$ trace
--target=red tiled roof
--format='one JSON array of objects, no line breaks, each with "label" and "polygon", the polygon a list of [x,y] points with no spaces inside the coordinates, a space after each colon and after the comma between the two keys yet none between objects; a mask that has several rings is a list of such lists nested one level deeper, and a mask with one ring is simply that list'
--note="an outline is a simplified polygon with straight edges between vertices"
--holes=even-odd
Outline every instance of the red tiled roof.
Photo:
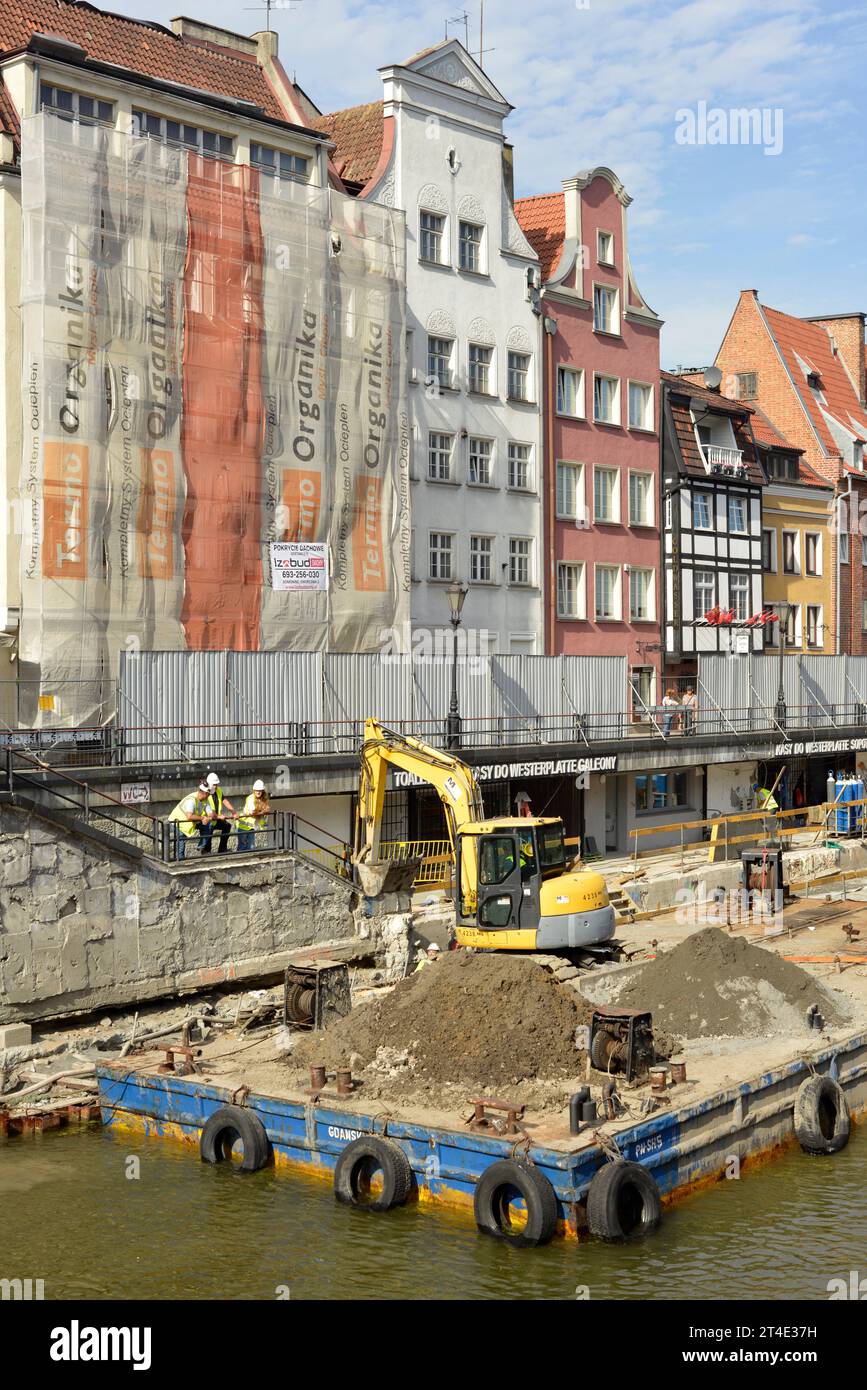
[{"label": "red tiled roof", "polygon": [[517,199],[514,204],[515,215],[525,235],[539,258],[543,282],[550,278],[559,263],[565,237],[565,196],[562,192]]},{"label": "red tiled roof", "polygon": [[91,60],[111,64],[155,78],[223,96],[250,101],[261,107],[268,116],[283,120],[287,119],[269,82],[253,55],[177,35],[155,22],[132,20],[74,0],[2,0],[0,7],[0,53],[25,48],[34,32],[60,35],[80,46]]},{"label": "red tiled roof", "polygon": [[790,443],[757,405],[753,404],[749,407],[752,411],[752,426],[754,435],[758,443],[776,450],[786,450],[798,453],[804,452],[799,447]]},{"label": "red tiled roof", "polygon": [[344,182],[361,186],[367,183],[376,168],[382,147],[384,102],[380,100],[374,102],[318,116],[311,116],[310,126],[327,134],[335,143],[336,147],[332,154],[333,163]]},{"label": "red tiled roof", "polygon": [[[867,415],[839,356],[834,355],[829,332],[820,325],[762,305],[762,310],[774,339],[797,386],[806,409],[820,439],[830,454],[839,455],[840,449],[828,425],[823,411],[838,421],[843,428],[867,441]],[[818,373],[825,402],[822,407],[807,383],[801,361]]]}]

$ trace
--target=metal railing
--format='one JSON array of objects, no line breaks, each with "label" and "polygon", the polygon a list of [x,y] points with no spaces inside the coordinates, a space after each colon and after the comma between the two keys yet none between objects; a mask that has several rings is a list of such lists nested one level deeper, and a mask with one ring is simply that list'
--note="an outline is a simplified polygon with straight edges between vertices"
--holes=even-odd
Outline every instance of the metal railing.
[{"label": "metal railing", "polygon": [[422,861],[414,879],[414,887],[450,886],[452,881],[453,857],[450,842],[444,838],[434,840],[402,841],[389,841],[380,843],[380,858],[395,863],[401,863],[417,858]]},{"label": "metal railing", "polygon": [[267,853],[293,851],[343,878],[352,878],[351,847],[317,825],[292,812],[276,810],[259,817],[266,825],[250,830],[238,826],[234,818],[217,819],[186,837],[176,821],[150,814],[57,769],[25,751],[6,748],[6,786],[14,801],[24,800],[50,818],[52,813],[81,824],[85,832],[95,831],[114,842],[117,847],[156,858],[164,863],[175,863],[213,852]]},{"label": "metal railing", "polygon": [[[363,740],[364,720],[343,721],[107,727],[66,730],[24,729],[0,733],[0,748],[38,750],[39,761],[49,767],[92,766],[137,767],[162,764],[246,762],[259,758],[277,762],[302,757],[357,754]],[[583,748],[602,743],[666,744],[671,740],[769,733],[784,739],[788,734],[806,735],[867,725],[867,702],[824,705],[816,702],[787,706],[785,727],[778,723],[773,708],[758,705],[724,710],[701,700],[694,712],[658,705],[617,713],[512,714],[462,719],[462,746],[467,749],[490,749],[567,744]],[[447,720],[389,720],[389,727],[401,734],[409,734],[438,747],[447,747]]]}]

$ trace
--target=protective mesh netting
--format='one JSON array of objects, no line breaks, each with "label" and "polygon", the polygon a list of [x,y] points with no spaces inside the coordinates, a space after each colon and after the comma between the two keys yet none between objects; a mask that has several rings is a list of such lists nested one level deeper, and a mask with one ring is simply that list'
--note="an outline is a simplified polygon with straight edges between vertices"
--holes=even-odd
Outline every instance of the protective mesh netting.
[{"label": "protective mesh netting", "polygon": [[[21,672],[37,676],[20,722],[92,723],[106,717],[121,650],[373,650],[383,630],[407,620],[409,587],[408,425],[404,395],[405,248],[403,214],[298,182],[262,178],[254,168],[203,157],[156,141],[43,113],[22,123],[24,405]],[[327,566],[322,588],[286,592],[272,584],[273,543],[293,542],[289,564]],[[50,719],[38,711],[38,692],[55,697]]]}]

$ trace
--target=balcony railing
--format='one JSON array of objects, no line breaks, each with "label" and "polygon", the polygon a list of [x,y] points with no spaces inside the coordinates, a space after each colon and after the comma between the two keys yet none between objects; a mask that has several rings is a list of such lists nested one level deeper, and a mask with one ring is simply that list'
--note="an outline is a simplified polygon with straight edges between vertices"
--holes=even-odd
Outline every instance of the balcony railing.
[{"label": "balcony railing", "polygon": [[721,471],[739,473],[744,471],[743,455],[742,450],[714,444],[704,444],[703,450],[706,466],[709,472]]}]

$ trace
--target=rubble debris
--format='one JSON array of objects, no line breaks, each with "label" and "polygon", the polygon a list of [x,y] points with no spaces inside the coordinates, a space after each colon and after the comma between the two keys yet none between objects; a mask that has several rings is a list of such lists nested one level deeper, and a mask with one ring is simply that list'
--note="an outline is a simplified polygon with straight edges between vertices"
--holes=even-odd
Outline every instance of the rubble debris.
[{"label": "rubble debris", "polygon": [[742,1038],[805,1033],[805,1009],[817,1001],[829,1026],[847,1022],[848,1010],[844,1000],[795,964],[770,951],[715,927],[707,927],[687,937],[679,945],[620,978],[609,976],[602,985],[606,999],[622,1007],[648,1009],[652,1014],[655,1037],[663,1029],[687,1038],[712,1037]]}]

